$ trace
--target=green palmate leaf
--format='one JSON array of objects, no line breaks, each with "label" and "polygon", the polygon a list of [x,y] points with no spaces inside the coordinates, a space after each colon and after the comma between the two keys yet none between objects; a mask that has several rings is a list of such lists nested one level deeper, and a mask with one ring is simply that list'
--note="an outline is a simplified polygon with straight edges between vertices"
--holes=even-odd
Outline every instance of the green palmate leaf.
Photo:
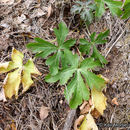
[{"label": "green palmate leaf", "polygon": [[121,10],[122,4],[122,2],[120,1],[106,0],[105,1],[105,2],[109,8],[113,16],[114,15],[120,16],[122,12]]},{"label": "green palmate leaf", "polygon": [[103,57],[105,56],[102,56],[98,50],[97,51],[96,44],[98,45],[99,44],[103,44],[107,42],[106,37],[108,36],[109,32],[109,30],[108,30],[103,33],[101,32],[95,39],[96,33],[95,32],[90,35],[90,42],[84,39],[80,39],[80,43],[81,43],[80,47],[80,51],[84,53],[85,51],[88,55],[89,54],[91,49],[92,49],[93,53],[92,52],[92,57],[93,57],[98,60],[103,64],[106,64],[107,62],[107,60]]},{"label": "green palmate leaf", "polygon": [[[66,37],[68,33],[68,30],[65,24],[63,22],[59,24],[59,29],[54,29],[54,32],[56,36],[58,44],[57,46],[51,43],[46,41],[39,38],[35,38],[36,43],[30,43],[26,46],[30,49],[35,53],[37,57],[40,57],[47,58],[46,63],[50,68],[50,72],[45,78],[46,81],[51,83],[59,81],[61,85],[65,85],[66,84],[67,86],[65,90],[65,96],[70,105],[71,108],[75,108],[82,103],[83,100],[89,100],[90,94],[89,90],[91,89],[91,90],[95,89],[95,90],[100,92],[105,86],[105,80],[100,77],[96,75],[91,71],[100,65],[101,67],[101,63],[106,63],[105,58],[103,60],[103,56],[97,51],[96,44],[102,44],[106,42],[106,38],[109,32],[110,31],[107,31],[103,33],[100,33],[96,38],[96,33],[91,34],[90,38],[90,42],[84,39],[80,39],[81,44],[80,49],[83,51],[81,52],[85,52],[89,53],[93,48],[93,53],[91,58],[82,59],[82,56],[79,57],[77,54],[73,54],[70,50],[70,48],[74,45],[76,41],[72,39],[65,41]],[[30,76],[35,70],[32,63],[28,61],[24,68],[25,71],[27,67],[28,71],[25,72],[27,73],[23,73],[23,77],[22,82],[23,80],[25,81],[23,86],[25,86],[25,89],[29,87],[27,86],[33,83]],[[6,67],[6,65],[2,65],[1,70],[2,72]],[[29,77],[30,81],[26,83],[26,77]],[[81,6],[82,2],[76,2]],[[32,70],[28,69],[31,65]],[[91,3],[91,0],[87,1]],[[91,8],[93,8],[92,5]]]},{"label": "green palmate leaf", "polygon": [[125,0],[124,6],[128,4],[129,2],[130,4],[130,0]]},{"label": "green palmate leaf", "polygon": [[77,1],[76,0],[75,5],[72,6],[71,13],[74,14],[79,14],[81,18],[81,19],[85,21],[89,24],[93,21],[93,12],[96,8],[95,4],[90,0],[86,1],[88,2],[83,2]]},{"label": "green palmate leaf", "polygon": [[104,80],[99,77],[93,73],[88,71],[84,72],[83,70],[82,73],[85,78],[87,83],[90,87],[92,90],[93,86],[97,91],[101,91],[104,87]]},{"label": "green palmate leaf", "polygon": [[130,0],[129,0],[125,2],[123,9],[124,9],[122,19],[126,19],[130,17]]},{"label": "green palmate leaf", "polygon": [[57,41],[59,45],[59,46],[64,43],[64,41],[66,38],[69,31],[66,25],[66,23],[65,25],[62,21],[59,25],[59,29],[56,29],[55,27],[54,31],[57,39]]},{"label": "green palmate leaf", "polygon": [[[68,86],[66,89],[65,94],[67,100],[68,98],[68,103],[70,100],[70,104],[69,102],[71,108],[73,109],[75,108],[82,103],[83,100],[88,100],[89,98],[89,90],[86,86],[84,82],[80,72],[78,70],[75,75],[74,80],[72,80],[72,81]],[[71,95],[73,94],[73,96]],[[72,96],[72,98],[70,97]],[[71,101],[70,99],[71,98]]]},{"label": "green palmate leaf", "polygon": [[67,86],[65,90],[65,96],[70,105],[70,106],[73,110],[75,108],[82,103],[83,100],[88,100],[89,98],[90,92],[89,94],[89,89],[93,89],[94,88],[99,91],[101,91],[105,86],[105,81],[101,78],[95,75],[94,73],[90,72],[90,69],[94,69],[95,67],[100,66],[100,62],[96,61],[95,62],[93,58],[88,58],[84,60],[81,62],[79,57],[76,55],[72,55],[71,53],[70,57],[72,58],[71,61],[72,62],[73,60],[73,63],[70,63],[70,67],[65,68],[58,73],[57,75],[53,76],[49,75],[45,77],[46,81],[51,83],[55,82],[59,80],[61,85],[67,84]]},{"label": "green palmate leaf", "polygon": [[92,57],[95,57],[93,58],[99,59],[99,61],[103,64],[107,64],[107,60],[103,57],[105,56],[102,56],[95,46],[93,48],[93,52]]},{"label": "green palmate leaf", "polygon": [[[50,56],[46,61],[46,64],[50,66],[50,71],[51,75],[56,75],[58,73],[59,65],[61,60],[64,61],[64,59],[62,57],[63,53],[64,55],[65,50],[69,50],[75,43],[75,41],[76,40],[72,39],[65,41],[66,38],[68,33],[68,28],[67,28],[65,23],[61,22],[59,25],[59,29],[54,29],[54,32],[56,36],[58,44],[58,46],[55,45],[51,43],[40,38],[37,38],[33,39],[37,42],[33,43],[29,43],[26,47],[32,50],[32,52],[36,53],[36,57],[40,57],[45,58],[49,56]],[[50,55],[50,54],[54,54],[51,56]]]},{"label": "green palmate leaf", "polygon": [[51,49],[57,50],[57,47],[49,42],[44,40],[40,38],[35,38],[33,39],[37,42],[33,43],[31,43],[27,44],[27,48],[31,49],[33,51],[31,52],[38,53],[45,51],[47,49],[53,50]]},{"label": "green palmate leaf", "polygon": [[64,42],[63,46],[64,50],[66,47],[66,49],[70,49],[70,47],[72,47],[75,43],[76,41],[73,39],[69,39],[71,40],[66,40],[68,41]]},{"label": "green palmate leaf", "polygon": [[81,52],[85,53],[85,51],[88,55],[90,53],[91,45],[91,43],[84,39],[80,39],[80,44],[81,44],[79,49],[80,49]]},{"label": "green palmate leaf", "polygon": [[58,52],[52,56],[47,59],[46,61],[46,65],[49,65],[50,67],[50,71],[52,75],[54,75],[58,73],[59,64],[61,55],[61,51],[59,49]]},{"label": "green palmate leaf", "polygon": [[97,16],[95,17],[102,18],[100,17],[104,14],[105,10],[105,3],[107,5],[110,10],[113,16],[114,15],[120,16],[122,13],[121,9],[122,5],[122,2],[121,1],[107,0],[95,0],[97,6],[95,15]]},{"label": "green palmate leaf", "polygon": [[[74,56],[72,57],[72,52],[66,49],[64,52],[64,53],[62,53],[61,62],[62,63],[62,67],[63,69],[69,67],[70,65],[75,65],[76,67],[77,63],[75,63],[75,60],[72,59],[77,57],[74,57]],[[77,62],[78,62],[78,61]]]},{"label": "green palmate leaf", "polygon": [[95,16],[99,18],[102,18],[100,17],[104,14],[105,10],[104,3],[102,0],[95,0],[97,6]]},{"label": "green palmate leaf", "polygon": [[103,40],[109,35],[109,30],[104,31],[106,32],[101,32],[97,37],[95,41],[96,44],[103,44],[107,42],[107,40]]}]

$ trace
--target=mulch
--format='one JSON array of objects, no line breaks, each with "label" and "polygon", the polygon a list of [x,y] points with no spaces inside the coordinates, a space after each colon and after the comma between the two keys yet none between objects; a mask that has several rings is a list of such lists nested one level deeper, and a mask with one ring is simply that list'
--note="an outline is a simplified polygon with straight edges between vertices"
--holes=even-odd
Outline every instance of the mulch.
[{"label": "mulch", "polygon": [[[34,54],[27,50],[26,45],[27,43],[32,42],[34,37],[40,37],[49,41],[54,41],[55,39],[53,28],[57,27],[60,21],[65,21],[70,31],[68,35],[68,39],[70,37],[78,39],[82,37],[88,37],[88,33],[96,32],[99,33],[106,30],[106,29],[110,29],[110,35],[108,38],[108,43],[105,45],[99,46],[100,51],[107,59],[109,63],[102,69],[99,72],[110,80],[110,82],[107,86],[105,94],[108,98],[107,102],[108,106],[104,113],[104,115],[97,119],[96,118],[96,123],[126,123],[126,124],[130,122],[129,113],[130,102],[129,101],[130,97],[128,92],[130,79],[130,73],[129,69],[130,65],[130,57],[129,53],[130,47],[130,24],[129,20],[121,20],[116,17],[112,17],[109,12],[104,15],[101,20],[97,21],[95,20],[89,27],[89,32],[85,27],[80,19],[78,15],[74,16],[70,13],[70,9],[74,2],[73,0],[69,2],[63,3],[58,2],[55,0],[20,0],[10,4],[0,5],[0,62],[9,61],[11,53],[13,47],[23,52],[25,57],[24,62],[31,57],[33,58]],[[34,60],[37,67],[42,74],[42,76],[37,77],[33,77],[35,82],[33,86],[24,94],[20,94],[17,100],[14,98],[5,102],[0,101],[0,130],[15,130],[15,128],[18,130],[62,130],[66,121],[67,116],[71,111],[65,99],[64,94],[64,87],[66,86],[61,86],[57,83],[53,84],[49,84],[44,81],[44,77],[48,72],[48,68],[45,64],[45,60],[39,58]],[[40,119],[39,113],[42,106],[45,106],[49,108],[49,114],[47,118],[43,120]],[[79,110],[77,109],[72,119],[71,129],[73,130],[73,125],[75,120],[79,115]],[[0,74],[0,88],[2,91],[2,83],[6,75],[4,74]],[[112,104],[112,98],[117,98],[119,106]],[[51,14],[48,18],[48,8],[51,4]],[[98,128],[103,130],[107,129],[112,130],[112,128]]]}]

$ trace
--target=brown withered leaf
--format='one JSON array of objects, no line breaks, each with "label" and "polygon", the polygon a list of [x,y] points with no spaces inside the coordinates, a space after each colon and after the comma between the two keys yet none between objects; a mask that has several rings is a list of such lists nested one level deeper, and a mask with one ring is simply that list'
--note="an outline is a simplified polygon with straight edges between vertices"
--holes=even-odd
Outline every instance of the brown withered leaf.
[{"label": "brown withered leaf", "polygon": [[84,108],[84,109],[81,110],[80,114],[86,114],[90,111],[91,107],[88,103]]},{"label": "brown withered leaf", "polygon": [[47,118],[47,117],[49,113],[49,108],[44,106],[43,105],[40,109],[40,119],[43,120],[46,118]]},{"label": "brown withered leaf", "polygon": [[117,102],[117,98],[116,97],[112,99],[112,103],[118,106],[120,104]]},{"label": "brown withered leaf", "polygon": [[91,99],[88,101],[84,101],[83,103],[80,107],[80,114],[86,114],[90,111],[92,104],[92,100]]},{"label": "brown withered leaf", "polygon": [[98,119],[101,115],[95,108],[91,113],[91,114],[94,118]]},{"label": "brown withered leaf", "polygon": [[74,130],[80,130],[78,127],[78,125],[79,127],[82,122],[85,116],[84,115],[80,115],[82,116],[79,116],[78,120],[77,118],[74,124]]},{"label": "brown withered leaf", "polygon": [[12,130],[17,130],[16,127],[15,123],[13,123],[10,125],[11,129]]},{"label": "brown withered leaf", "polygon": [[80,107],[80,111],[84,109],[84,107],[89,103],[86,101],[84,101],[82,105]]}]

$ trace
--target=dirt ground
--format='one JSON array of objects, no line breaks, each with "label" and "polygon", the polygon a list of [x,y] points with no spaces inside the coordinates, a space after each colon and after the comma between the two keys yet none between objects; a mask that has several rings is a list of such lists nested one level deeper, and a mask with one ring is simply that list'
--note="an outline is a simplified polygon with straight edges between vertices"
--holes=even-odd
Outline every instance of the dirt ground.
[{"label": "dirt ground", "polygon": [[[104,93],[108,99],[107,102],[107,108],[104,113],[105,114],[96,120],[96,124],[105,123],[115,123],[126,124],[130,123],[130,94],[129,90],[130,86],[130,20],[126,20],[124,21],[112,16],[107,12],[100,21],[96,21],[89,26],[89,31],[79,23],[81,23],[79,16],[74,16],[70,14],[70,9],[74,2],[73,0],[69,1],[62,2],[55,0],[18,0],[14,1],[12,0],[7,4],[0,4],[0,62],[2,62],[10,60],[10,55],[13,47],[23,52],[25,57],[25,61],[31,57],[34,57],[34,55],[26,49],[26,44],[33,41],[34,36],[40,37],[49,41],[55,40],[53,28],[57,27],[60,21],[64,20],[69,28],[70,32],[68,37],[76,38],[87,37],[89,33],[96,32],[98,33],[107,29],[110,29],[110,35],[108,39],[108,44],[98,47],[102,53],[107,59],[109,63],[102,69],[98,72],[110,80],[106,90]],[[0,102],[0,130],[15,130],[15,128],[18,130],[62,130],[64,126],[65,121],[70,109],[64,97],[64,86],[60,86],[59,84],[49,84],[44,81],[44,77],[48,72],[48,68],[45,64],[45,60],[39,58],[35,60],[36,66],[42,74],[41,76],[34,78],[35,84],[25,93],[20,95],[17,100],[15,99],[8,100],[7,102]],[[40,119],[39,113],[42,105],[43,105],[49,108],[49,115],[44,121]],[[102,128],[101,129],[99,125],[99,129],[104,130],[126,130],[130,128]],[[0,87],[2,91],[2,83],[6,75],[2,74],[0,76]],[[112,102],[112,98],[116,98],[119,105],[114,105]],[[78,108],[77,110],[74,120],[79,117]],[[73,130],[73,123],[72,125],[72,130]]]}]

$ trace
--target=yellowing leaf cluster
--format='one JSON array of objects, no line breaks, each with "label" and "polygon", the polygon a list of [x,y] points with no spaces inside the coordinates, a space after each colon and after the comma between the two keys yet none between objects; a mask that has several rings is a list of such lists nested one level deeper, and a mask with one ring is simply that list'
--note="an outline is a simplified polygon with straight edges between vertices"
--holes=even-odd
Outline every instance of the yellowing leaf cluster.
[{"label": "yellowing leaf cluster", "polygon": [[[95,108],[102,116],[103,114],[103,112],[106,108],[107,103],[106,102],[107,99],[102,92],[103,91],[98,91],[95,89],[94,88],[91,92],[92,101],[92,105],[91,108]],[[82,124],[81,124],[79,129],[75,129],[78,130],[93,130],[91,129],[95,130],[98,130],[98,128],[94,120],[93,116],[89,113],[88,113],[83,120]]]},{"label": "yellowing leaf cluster", "polygon": [[[92,107],[96,109],[101,115],[103,115],[103,111],[105,110],[107,105],[106,101],[107,99],[102,92],[103,91],[98,91],[95,89],[94,88],[91,92],[92,102]],[[91,129],[95,130],[99,130],[98,129],[97,125],[96,125],[94,120],[91,114],[89,112],[85,117],[80,127],[80,130],[93,130]]]},{"label": "yellowing leaf cluster", "polygon": [[[31,74],[35,74],[39,75],[41,74],[35,66],[32,60],[33,59],[28,60],[26,64],[24,66],[23,64],[23,60],[24,56],[23,53],[22,53],[17,50],[13,48],[11,57],[12,61],[7,62],[3,63],[0,63],[0,74],[2,73],[9,72],[5,78],[3,86],[4,90],[5,96],[9,98],[13,98],[12,97],[14,94],[16,98],[18,97],[18,93],[20,84],[22,81],[23,88],[23,92],[27,91],[33,83],[33,81],[31,77]],[[12,71],[10,72],[8,71]]]},{"label": "yellowing leaf cluster", "polygon": [[[104,95],[102,91],[97,91],[97,90],[93,88],[91,91],[91,95],[92,103],[91,110],[89,107],[89,111],[90,111],[86,116],[85,114],[85,118],[83,120],[82,124],[80,126],[80,130],[93,130],[91,129],[95,130],[99,130],[98,129],[97,125],[96,125],[94,120],[91,114],[90,113],[92,110],[92,114],[95,109],[96,109],[96,111],[100,114],[98,115],[103,115],[104,110],[106,109],[107,103],[106,101],[107,99]],[[103,78],[106,82],[107,83],[109,82],[107,78],[106,78],[101,75],[98,75]]]},{"label": "yellowing leaf cluster", "polygon": [[102,115],[103,115],[103,111],[105,110],[107,105],[106,101],[107,99],[102,92],[96,91],[98,90],[93,89],[92,92],[92,102],[94,106],[94,108],[96,108],[98,112]]},{"label": "yellowing leaf cluster", "polygon": [[80,130],[98,130],[98,129],[97,125],[96,125],[94,120],[91,114],[87,114],[81,126],[80,125]]}]

